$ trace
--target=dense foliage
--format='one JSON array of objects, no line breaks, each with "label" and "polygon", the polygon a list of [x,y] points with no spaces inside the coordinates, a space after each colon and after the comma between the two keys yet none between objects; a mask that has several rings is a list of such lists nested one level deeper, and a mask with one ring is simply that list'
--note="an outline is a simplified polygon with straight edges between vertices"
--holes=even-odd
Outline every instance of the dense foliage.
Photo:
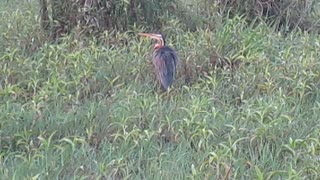
[{"label": "dense foliage", "polygon": [[[5,179],[198,179],[320,179],[320,172],[320,61],[320,40],[316,26],[320,13],[315,10],[308,14],[308,21],[314,22],[310,30],[305,31],[297,26],[292,28],[289,22],[280,26],[264,21],[268,16],[243,16],[243,7],[235,1],[175,1],[145,1],[149,7],[142,7],[142,1],[92,1],[92,7],[96,7],[83,16],[79,14],[82,10],[72,4],[82,4],[86,1],[27,1],[14,0],[0,3],[0,21],[0,178]],[[137,31],[159,31],[166,33],[168,44],[176,49],[181,59],[176,80],[172,92],[160,93],[151,62],[151,42],[136,36]],[[109,2],[118,8],[111,13],[111,28],[95,17],[107,11],[101,2]],[[134,3],[136,17],[130,15],[130,3]],[[81,21],[87,17],[94,19],[94,27],[87,29],[92,21]],[[60,9],[59,14],[53,7],[68,4],[66,9]],[[318,5],[313,1],[306,1],[309,7]],[[229,10],[221,9],[223,2]],[[77,19],[71,23],[70,17]],[[67,31],[58,31],[62,27]],[[77,15],[68,16],[69,12]]]},{"label": "dense foliage", "polygon": [[184,25],[184,30],[195,30],[200,26],[208,28],[214,26],[215,22],[213,17],[219,14],[223,16],[233,17],[239,15],[244,15],[249,22],[259,19],[274,25],[279,28],[288,27],[287,31],[297,27],[310,31],[315,29],[314,26],[319,27],[316,21],[310,19],[316,10],[316,1],[298,0],[286,0],[282,1],[278,0],[245,0],[241,1],[233,0],[202,0],[198,1],[158,0],[73,0],[69,1],[55,0],[40,0],[42,27],[51,32],[53,38],[59,37],[63,34],[68,33],[76,27],[80,28],[80,33],[89,33],[91,36],[93,32],[100,32],[106,30],[110,30],[125,31],[133,28],[131,26],[142,26],[154,30],[162,28],[169,19],[179,19],[179,22]]}]

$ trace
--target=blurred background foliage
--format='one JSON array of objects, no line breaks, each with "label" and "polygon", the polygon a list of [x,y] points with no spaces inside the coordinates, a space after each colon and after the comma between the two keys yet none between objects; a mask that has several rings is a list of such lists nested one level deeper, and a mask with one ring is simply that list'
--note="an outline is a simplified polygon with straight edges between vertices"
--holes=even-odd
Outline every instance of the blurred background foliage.
[{"label": "blurred background foliage", "polygon": [[312,0],[210,0],[200,0],[196,1],[190,0],[186,1],[178,0],[72,0],[68,1],[56,0],[40,0],[41,12],[41,20],[42,28],[48,31],[53,39],[55,39],[63,34],[69,33],[76,28],[80,34],[104,32],[102,31],[111,30],[124,31],[131,30],[137,26],[142,26],[149,30],[161,30],[166,24],[168,20],[178,20],[182,24],[184,30],[190,30],[194,31],[198,28],[214,28],[218,17],[223,17],[230,18],[236,15],[243,15],[249,23],[258,20],[262,20],[279,29],[285,25],[285,31],[290,31],[297,27],[309,31],[313,31],[319,27],[318,23],[309,19],[316,14],[316,1]]}]

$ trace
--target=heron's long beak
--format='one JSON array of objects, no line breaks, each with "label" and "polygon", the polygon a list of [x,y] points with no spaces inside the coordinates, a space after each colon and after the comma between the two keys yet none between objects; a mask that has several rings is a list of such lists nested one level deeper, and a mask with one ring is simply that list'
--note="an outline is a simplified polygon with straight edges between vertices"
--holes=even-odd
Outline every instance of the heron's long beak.
[{"label": "heron's long beak", "polygon": [[153,39],[160,40],[162,39],[162,36],[160,34],[146,33],[138,33],[138,35],[145,36]]}]

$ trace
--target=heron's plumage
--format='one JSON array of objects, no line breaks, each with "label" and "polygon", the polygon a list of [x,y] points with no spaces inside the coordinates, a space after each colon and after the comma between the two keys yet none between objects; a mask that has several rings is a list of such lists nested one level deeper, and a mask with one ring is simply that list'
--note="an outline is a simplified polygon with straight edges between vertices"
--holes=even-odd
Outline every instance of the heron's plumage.
[{"label": "heron's plumage", "polygon": [[171,48],[167,46],[164,46],[154,50],[153,57],[153,63],[155,67],[157,76],[159,79],[163,88],[166,90],[171,86],[175,78],[176,70],[176,65],[178,61],[178,57],[175,51]]}]

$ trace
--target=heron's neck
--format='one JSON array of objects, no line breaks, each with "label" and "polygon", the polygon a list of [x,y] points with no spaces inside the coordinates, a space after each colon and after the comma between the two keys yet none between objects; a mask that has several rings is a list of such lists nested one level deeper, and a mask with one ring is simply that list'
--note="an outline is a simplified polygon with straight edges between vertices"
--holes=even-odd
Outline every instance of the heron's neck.
[{"label": "heron's neck", "polygon": [[154,47],[155,50],[160,48],[164,46],[165,46],[164,40],[161,38],[162,39],[158,39],[158,40]]},{"label": "heron's neck", "polygon": [[160,48],[164,46],[162,44],[158,44],[158,43],[154,46],[154,50],[160,49]]}]

